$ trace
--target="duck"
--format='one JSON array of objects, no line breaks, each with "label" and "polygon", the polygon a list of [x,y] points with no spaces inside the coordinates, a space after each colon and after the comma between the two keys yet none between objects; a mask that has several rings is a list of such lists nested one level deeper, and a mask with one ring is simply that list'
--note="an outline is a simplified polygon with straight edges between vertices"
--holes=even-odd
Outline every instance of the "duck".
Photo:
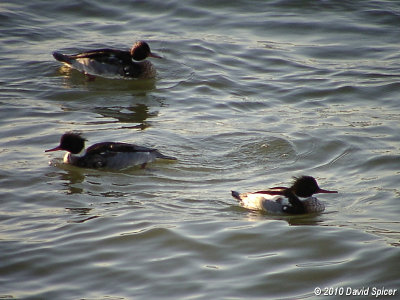
[{"label": "duck", "polygon": [[153,64],[149,61],[144,59],[149,57],[162,59],[162,57],[151,52],[150,48],[147,42],[143,41],[137,41],[129,51],[108,48],[93,50],[71,55],[63,54],[57,51],[52,53],[54,58],[70,67],[82,72],[90,77],[94,78],[97,76],[112,78],[127,78],[148,79],[156,77],[156,70]]},{"label": "duck", "polygon": [[339,193],[336,191],[326,190],[320,188],[315,178],[311,176],[301,176],[299,177],[294,177],[294,183],[289,187],[274,187],[266,190],[247,193],[240,193],[236,191],[231,191],[232,196],[236,199],[240,201],[241,205],[246,208],[252,210],[258,210],[273,214],[288,215],[293,215],[315,213],[319,213],[325,211],[325,205],[312,195],[323,193]]},{"label": "duck", "polygon": [[102,168],[116,170],[123,169],[139,165],[144,169],[149,162],[153,162],[157,159],[178,160],[174,157],[165,155],[161,153],[156,149],[127,143],[117,142],[103,142],[95,144],[85,149],[85,143],[86,139],[82,137],[81,133],[75,132],[66,132],[61,137],[59,145],[51,149],[45,150],[45,152],[50,152],[62,150],[67,151],[63,159],[64,163],[80,167],[97,169]]}]

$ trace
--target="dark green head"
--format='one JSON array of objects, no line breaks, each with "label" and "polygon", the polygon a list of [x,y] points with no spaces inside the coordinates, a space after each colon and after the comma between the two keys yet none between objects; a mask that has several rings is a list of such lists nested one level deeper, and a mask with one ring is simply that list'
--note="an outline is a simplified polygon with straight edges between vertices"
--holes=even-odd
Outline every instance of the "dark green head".
[{"label": "dark green head", "polygon": [[72,132],[68,132],[64,134],[63,134],[60,140],[60,143],[57,147],[44,151],[47,152],[62,150],[67,151],[74,154],[78,154],[79,153],[84,149],[86,140],[82,137],[80,133]]},{"label": "dark green head", "polygon": [[317,182],[314,177],[308,176],[302,176],[300,177],[295,178],[295,180],[293,184],[290,188],[290,189],[293,193],[299,197],[310,197],[314,194],[321,193],[337,193],[337,191],[331,191],[322,189],[318,186]]}]

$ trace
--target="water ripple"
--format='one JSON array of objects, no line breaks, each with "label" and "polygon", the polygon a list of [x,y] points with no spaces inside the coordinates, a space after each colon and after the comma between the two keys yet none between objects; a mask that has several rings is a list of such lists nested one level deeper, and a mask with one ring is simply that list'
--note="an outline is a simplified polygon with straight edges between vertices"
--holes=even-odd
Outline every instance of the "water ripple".
[{"label": "water ripple", "polygon": [[[131,2],[116,0],[105,3],[89,0],[82,1],[24,2],[18,0],[2,4],[0,23],[1,54],[0,89],[1,162],[0,181],[0,250],[1,298],[70,299],[194,298],[199,299],[263,298],[297,299],[314,297],[314,287],[398,287],[399,232],[398,228],[399,112],[398,31],[400,6],[394,1],[298,1],[276,0],[265,3],[253,0],[237,1],[233,3],[209,1],[137,1]],[[174,163],[155,163],[144,170],[137,168],[114,172],[82,169],[62,164],[62,153],[44,154],[66,130],[80,130],[94,143],[109,140],[135,143],[157,148],[178,158]],[[63,67],[50,56],[55,49],[73,53],[83,49],[110,47],[127,50],[138,39],[147,40],[153,50],[165,59],[153,61],[159,74],[153,81],[99,79],[90,82],[80,73]],[[327,205],[324,214],[302,216],[273,216],[244,209],[230,195],[230,189],[247,191],[288,184],[292,177],[302,174],[314,175],[322,187],[338,190],[339,194],[318,196]]]}]

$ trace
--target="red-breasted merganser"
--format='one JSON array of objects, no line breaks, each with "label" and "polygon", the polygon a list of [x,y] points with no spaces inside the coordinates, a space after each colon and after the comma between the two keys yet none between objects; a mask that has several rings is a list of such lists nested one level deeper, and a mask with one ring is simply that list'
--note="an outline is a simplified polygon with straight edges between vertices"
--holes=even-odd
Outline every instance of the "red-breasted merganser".
[{"label": "red-breasted merganser", "polygon": [[[235,191],[232,191],[232,196],[240,201],[242,205],[246,208],[254,210],[262,210],[274,214],[297,214],[316,213],[324,211],[325,205],[316,198],[311,196],[318,193],[337,193],[337,191],[332,191],[321,189],[314,178],[310,176],[302,176],[295,179],[294,184],[290,187],[275,187],[267,190],[241,194]],[[298,198],[306,198],[302,200]]]},{"label": "red-breasted merganser", "polygon": [[113,49],[98,49],[72,55],[67,55],[56,52],[52,52],[55,59],[66,64],[71,67],[91,76],[117,77],[138,78],[146,79],[155,77],[156,73],[155,67],[153,65],[150,61],[144,60],[148,57],[161,58],[161,57],[151,52],[149,45],[143,41],[137,41],[132,47],[130,51],[126,51]]},{"label": "red-breasted merganser", "polygon": [[147,163],[152,162],[158,158],[172,160],[176,160],[175,157],[166,156],[160,153],[157,149],[144,147],[126,143],[110,142],[104,142],[95,144],[86,149],[85,148],[85,140],[79,133],[67,132],[61,137],[59,146],[45,151],[48,152],[62,150],[67,151],[64,157],[64,163],[70,164],[81,167],[90,168],[122,169],[138,165],[140,165],[143,169]]}]

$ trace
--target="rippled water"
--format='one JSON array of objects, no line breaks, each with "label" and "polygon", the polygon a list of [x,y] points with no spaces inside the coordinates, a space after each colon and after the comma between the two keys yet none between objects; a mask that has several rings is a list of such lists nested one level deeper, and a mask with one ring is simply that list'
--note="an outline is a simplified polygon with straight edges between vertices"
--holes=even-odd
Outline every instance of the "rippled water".
[{"label": "rippled water", "polygon": [[[0,4],[1,41],[0,100],[1,151],[0,192],[0,299],[235,299],[318,298],[313,289],[338,288],[336,294],[369,287],[368,296],[375,299],[376,288],[399,289],[399,239],[400,101],[399,42],[400,4],[396,1],[250,1],[109,1],[104,4],[88,1],[14,1]],[[81,169],[62,165],[62,153],[44,153],[45,149],[56,146],[61,134],[69,130],[83,131],[90,144],[107,140],[129,142],[154,147],[179,159],[176,163],[154,163],[144,170],[136,168],[120,172]],[[53,50],[70,52],[99,47],[129,48],[138,38],[148,41],[153,51],[163,56],[164,60],[152,60],[158,70],[157,79],[149,81],[97,79],[89,82],[81,73],[64,68],[50,56]],[[314,175],[323,188],[338,190],[339,194],[320,196],[326,207],[325,213],[310,216],[276,217],[243,209],[230,195],[230,190],[251,191],[289,183],[292,175]]]}]

